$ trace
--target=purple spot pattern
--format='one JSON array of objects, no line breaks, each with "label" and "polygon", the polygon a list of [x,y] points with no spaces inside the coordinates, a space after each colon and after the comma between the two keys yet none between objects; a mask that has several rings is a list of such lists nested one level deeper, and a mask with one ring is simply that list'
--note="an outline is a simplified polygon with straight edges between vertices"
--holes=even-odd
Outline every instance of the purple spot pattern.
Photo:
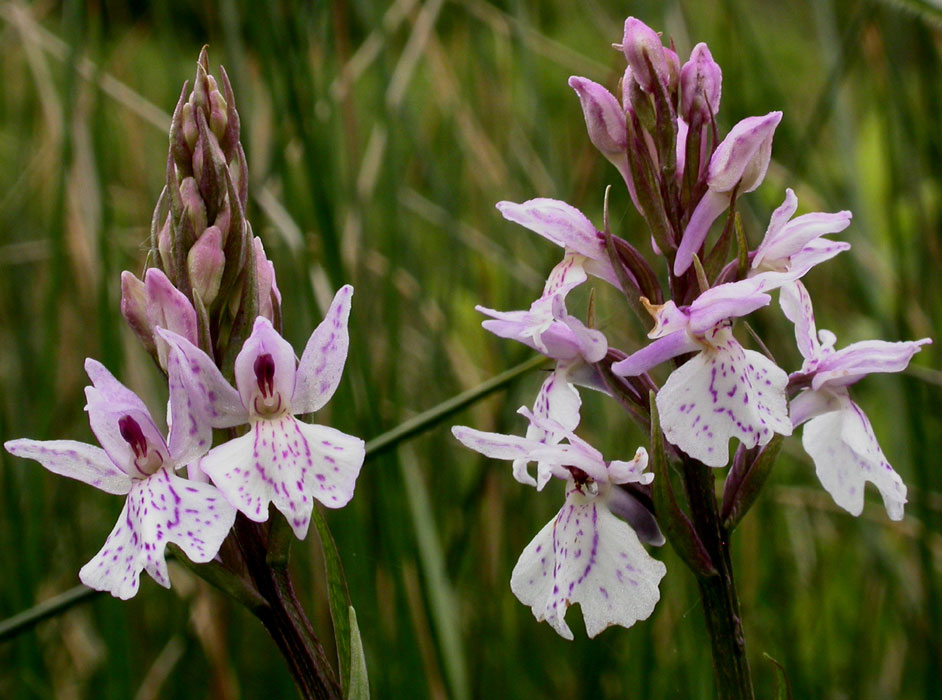
[{"label": "purple spot pattern", "polygon": [[860,515],[863,509],[865,484],[868,480],[880,490],[888,516],[895,521],[903,518],[907,490],[902,480],[887,461],[878,443],[869,421],[863,411],[846,396],[846,391],[839,389],[842,408],[828,412],[811,419],[804,425],[802,439],[804,449],[813,459],[819,480],[838,505],[854,515]]},{"label": "purple spot pattern", "polygon": [[259,522],[267,520],[270,502],[285,515],[297,536],[302,539],[307,532],[315,498],[327,507],[338,509],[350,501],[365,454],[364,441],[328,427],[302,423],[289,414],[276,419],[254,421],[250,433],[212,449],[201,462],[200,467],[213,481],[230,503],[252,520]]},{"label": "purple spot pattern", "polygon": [[712,345],[673,372],[657,395],[657,405],[666,438],[689,455],[710,466],[719,467],[728,464],[728,442],[733,436],[748,447],[767,444],[775,432],[788,436],[792,433],[785,392],[787,377],[786,373],[758,352],[744,349],[726,328],[718,328],[713,332]]},{"label": "purple spot pattern", "polygon": [[81,481],[111,494],[127,494],[133,482],[126,472],[115,465],[105,451],[98,447],[75,441],[67,440],[39,441],[28,439],[19,439],[6,442],[4,446],[10,453],[22,458],[36,460],[53,473]]},{"label": "purple spot pattern", "polygon": [[511,579],[511,588],[519,600],[530,607],[538,621],[546,620],[563,638],[572,639],[573,635],[564,619],[571,604],[580,603],[588,637],[594,637],[613,623],[627,627],[650,615],[659,597],[658,585],[666,572],[665,564],[654,559],[644,550],[632,528],[609,512],[600,499],[586,495],[570,480],[565,504],[554,519],[548,523],[525,549],[515,567]]},{"label": "purple spot pattern", "polygon": [[138,591],[140,574],[143,569],[161,586],[170,587],[170,582],[165,557],[165,549],[168,542],[176,543],[192,561],[207,562],[214,557],[233,524],[235,511],[212,486],[175,477],[165,466],[146,479],[134,481],[118,521],[99,553],[80,570],[79,577],[89,587],[110,592],[114,596],[124,599],[132,597]]}]

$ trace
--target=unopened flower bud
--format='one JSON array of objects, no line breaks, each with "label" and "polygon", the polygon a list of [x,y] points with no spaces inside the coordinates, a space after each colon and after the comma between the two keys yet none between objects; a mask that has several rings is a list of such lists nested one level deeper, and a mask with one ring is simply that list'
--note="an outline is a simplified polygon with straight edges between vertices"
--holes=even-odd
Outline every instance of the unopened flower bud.
[{"label": "unopened flower bud", "polygon": [[121,312],[128,325],[149,353],[156,354],[156,349],[153,334],[153,329],[147,318],[147,298],[145,284],[129,271],[123,271],[121,275],[121,286],[122,292],[120,306]]},{"label": "unopened flower bud", "polygon": [[779,111],[774,111],[762,117],[749,117],[736,124],[714,152],[709,165],[708,184],[711,190],[722,192],[729,192],[739,183],[739,193],[745,193],[756,189],[763,180],[770,161],[773,134],[783,114]]},{"label": "unopened flower bud", "polygon": [[186,241],[187,246],[192,245],[200,233],[206,229],[208,223],[206,208],[197,183],[193,177],[185,177],[180,185],[180,192],[182,203],[188,219],[190,235]]},{"label": "unopened flower bud", "polygon": [[211,90],[209,94],[209,105],[210,109],[209,126],[218,139],[221,140],[225,137],[228,119],[227,114],[227,103],[221,92],[217,89],[215,79],[209,75]]},{"label": "unopened flower bud", "polygon": [[219,228],[215,225],[206,229],[188,253],[187,260],[188,271],[192,288],[206,307],[210,306],[216,298],[218,294],[225,264],[225,257],[222,250],[222,234]]},{"label": "unopened flower bud", "polygon": [[188,101],[184,104],[182,109],[183,115],[183,133],[187,144],[192,154],[196,145],[198,134],[198,130],[193,103]]},{"label": "unopened flower bud", "polygon": [[170,215],[168,214],[160,231],[157,238],[157,245],[162,265],[164,269],[172,269],[172,245]]},{"label": "unopened flower bud", "polygon": [[720,66],[714,61],[706,43],[699,43],[692,51],[689,61],[684,64],[680,74],[680,90],[681,94],[680,113],[687,122],[695,128],[710,121],[718,111],[721,97],[722,73]]},{"label": "unopened flower bud", "polygon": [[[186,296],[175,287],[163,272],[156,268],[148,268],[144,282],[147,298],[146,313],[147,321],[151,328],[160,327],[181,335],[195,345],[198,344],[198,329],[195,309]],[[158,361],[161,367],[166,369],[169,348],[166,342],[158,336],[154,336]]]},{"label": "unopened flower bud", "polygon": [[681,275],[691,266],[694,256],[703,244],[711,225],[729,205],[733,189],[738,187],[738,194],[749,192],[757,188],[764,178],[770,161],[773,134],[783,114],[779,111],[775,111],[761,117],[749,117],[736,124],[726,137],[717,147],[710,160],[707,176],[708,189],[692,213],[681,240],[674,262],[674,275]]},{"label": "unopened flower bud", "polygon": [[644,130],[650,133],[655,131],[657,122],[655,108],[651,97],[638,82],[633,75],[627,81],[623,81],[623,91],[625,91],[628,109],[635,114]]},{"label": "unopened flower bud", "polygon": [[665,85],[669,85],[669,73],[668,64],[660,38],[650,27],[634,17],[629,17],[625,22],[622,49],[637,81],[646,92],[651,93],[655,88],[655,81],[660,81]]},{"label": "unopened flower bud", "polygon": [[616,98],[602,86],[588,79],[576,76],[571,76],[568,83],[576,92],[580,100],[584,115],[590,140],[601,153],[610,159],[625,152],[627,145],[627,135],[624,111]]},{"label": "unopened flower bud", "polygon": [[276,283],[274,266],[267,258],[260,237],[255,237],[253,243],[255,251],[258,297],[258,314],[275,323],[276,317],[280,317],[281,295]]},{"label": "unopened flower bud", "polygon": [[681,70],[679,58],[674,50],[668,47],[663,47],[663,53],[667,69],[667,79],[666,86],[670,94],[675,94],[678,88],[680,71]]}]

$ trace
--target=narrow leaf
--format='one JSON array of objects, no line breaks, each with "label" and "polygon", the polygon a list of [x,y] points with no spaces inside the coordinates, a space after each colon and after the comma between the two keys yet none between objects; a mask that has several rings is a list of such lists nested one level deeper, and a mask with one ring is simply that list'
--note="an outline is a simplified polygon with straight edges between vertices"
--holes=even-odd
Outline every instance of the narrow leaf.
[{"label": "narrow leaf", "polygon": [[348,608],[349,618],[351,655],[350,660],[350,671],[351,675],[349,687],[345,695],[348,700],[369,700],[370,694],[366,661],[354,607],[352,605]]},{"label": "narrow leaf", "polygon": [[774,695],[774,700],[792,700],[793,697],[789,681],[783,665],[767,653],[762,654],[775,668],[774,675],[775,680]]},{"label": "narrow leaf", "polygon": [[324,558],[327,582],[329,608],[333,625],[342,688],[346,697],[351,686],[351,637],[350,616],[351,602],[339,553],[331,533],[320,509],[316,506],[312,513],[311,519],[318,533]]},{"label": "narrow leaf", "polygon": [[724,486],[724,491],[721,516],[725,528],[729,533],[734,529],[755,502],[779,455],[784,439],[782,435],[776,434],[771,441],[762,448],[753,459],[747,452],[737,453],[733,466]]}]

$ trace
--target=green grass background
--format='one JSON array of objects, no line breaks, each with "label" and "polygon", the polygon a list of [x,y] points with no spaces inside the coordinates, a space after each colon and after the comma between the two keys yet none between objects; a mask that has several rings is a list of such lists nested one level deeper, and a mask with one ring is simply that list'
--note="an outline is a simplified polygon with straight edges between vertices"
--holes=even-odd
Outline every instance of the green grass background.
[{"label": "green grass background", "polygon": [[[706,41],[724,72],[721,125],[778,108],[784,111],[766,183],[740,202],[748,234],[755,245],[787,185],[796,189],[803,211],[853,209],[852,250],[808,276],[820,324],[837,332],[840,345],[860,339],[938,337],[942,312],[942,70],[942,13],[936,0],[679,1],[550,3],[522,0],[289,1],[99,2],[0,2],[0,438],[91,438],[83,410],[83,357],[97,357],[158,409],[166,399],[159,376],[117,314],[120,270],[141,271],[151,214],[163,182],[169,114],[203,44],[233,78],[251,175],[249,216],[277,267],[287,337],[300,349],[334,288],[347,281],[355,285],[350,358],[341,390],[316,419],[368,439],[529,357],[527,349],[483,332],[473,304],[522,309],[537,295],[559,249],[500,218],[494,203],[546,195],[570,201],[600,224],[603,187],[612,183],[613,228],[646,251],[647,236],[614,170],[590,145],[568,75],[581,74],[615,89],[624,61],[612,48],[629,13],[673,37],[682,61],[696,41]],[[346,567],[376,698],[712,698],[711,663],[695,583],[672,551],[657,551],[669,568],[651,619],[586,640],[577,608],[568,615],[577,640],[565,642],[513,598],[507,582],[518,553],[562,503],[559,483],[538,494],[512,480],[509,467],[464,450],[450,437],[447,423],[365,465],[351,506],[327,514]],[[910,488],[906,520],[890,523],[874,490],[860,519],[836,509],[796,440],[792,438],[763,495],[732,538],[748,646],[760,697],[772,697],[775,659],[786,668],[795,698],[942,698],[942,586],[941,364],[937,345],[926,348],[903,376],[874,376],[853,387],[889,458]],[[184,570],[174,567],[171,592],[145,578],[137,598],[125,603],[101,596],[0,645],[0,698],[292,698],[291,678],[259,623]],[[97,551],[120,510],[121,501],[0,452],[0,619],[77,584],[77,569]],[[581,432],[611,458],[629,456],[644,438],[610,402],[586,395]],[[531,401],[542,378],[533,373],[453,421],[492,431],[523,432],[515,408]],[[319,634],[332,646],[319,546],[313,536],[293,550],[299,589]],[[617,345],[632,350],[642,338],[622,303],[599,287],[598,321]],[[754,321],[783,365],[794,370],[799,360],[788,328],[773,308]]]}]

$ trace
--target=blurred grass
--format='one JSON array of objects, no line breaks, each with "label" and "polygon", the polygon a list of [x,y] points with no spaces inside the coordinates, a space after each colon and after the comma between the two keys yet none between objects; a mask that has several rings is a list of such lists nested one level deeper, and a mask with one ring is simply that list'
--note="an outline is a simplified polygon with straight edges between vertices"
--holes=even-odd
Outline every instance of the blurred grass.
[{"label": "blurred grass", "polygon": [[[938,334],[942,312],[942,82],[938,9],[929,2],[666,2],[550,4],[526,0],[422,0],[253,3],[82,3],[0,3],[0,291],[0,437],[91,437],[82,412],[83,357],[98,357],[158,407],[164,400],[159,380],[116,314],[121,269],[141,270],[152,208],[163,181],[166,118],[204,42],[233,78],[252,178],[250,218],[277,267],[285,302],[286,334],[298,348],[317,321],[331,290],[346,281],[356,285],[350,360],[340,392],[317,419],[368,439],[523,360],[526,350],[483,333],[474,303],[507,310],[529,304],[558,253],[553,247],[498,217],[494,202],[548,196],[566,199],[600,222],[603,186],[613,183],[613,227],[634,242],[646,238],[613,169],[590,147],[568,75],[578,73],[614,88],[623,62],[607,45],[619,39],[624,11],[673,36],[681,54],[705,40],[724,69],[723,123],[782,108],[768,183],[744,203],[743,219],[755,244],[786,186],[795,187],[804,210],[853,209],[852,250],[809,277],[821,325],[837,332],[841,344],[872,337],[906,339]],[[507,580],[518,553],[559,506],[559,488],[540,496],[512,481],[507,468],[459,448],[444,425],[365,468],[352,506],[327,515],[342,554],[363,639],[374,697],[712,698],[710,658],[693,581],[670,551],[657,552],[669,565],[661,600],[650,621],[587,641],[573,610],[574,643],[564,642],[512,597]],[[911,489],[906,521],[889,523],[874,491],[859,520],[834,508],[795,440],[735,538],[734,556],[759,696],[772,696],[775,672],[764,652],[784,665],[797,698],[930,698],[942,696],[938,681],[942,616],[942,496],[939,349],[932,345],[916,357],[922,372],[869,379],[854,387],[854,398],[867,410],[887,455]],[[131,603],[101,598],[0,647],[0,698],[291,697],[290,678],[259,624],[176,569],[169,593],[147,581]],[[1,454],[0,459],[0,619],[69,588],[114,523],[119,501]],[[583,432],[609,456],[632,453],[643,437],[601,396],[585,396]],[[516,406],[530,402],[541,378],[534,376],[470,409],[456,420],[483,429],[520,432]],[[316,542],[295,549],[299,586],[323,640],[330,644],[329,614]],[[599,288],[599,322],[623,348],[638,343],[637,330],[612,295]],[[771,311],[756,323],[789,369],[798,363],[786,328]]]}]

